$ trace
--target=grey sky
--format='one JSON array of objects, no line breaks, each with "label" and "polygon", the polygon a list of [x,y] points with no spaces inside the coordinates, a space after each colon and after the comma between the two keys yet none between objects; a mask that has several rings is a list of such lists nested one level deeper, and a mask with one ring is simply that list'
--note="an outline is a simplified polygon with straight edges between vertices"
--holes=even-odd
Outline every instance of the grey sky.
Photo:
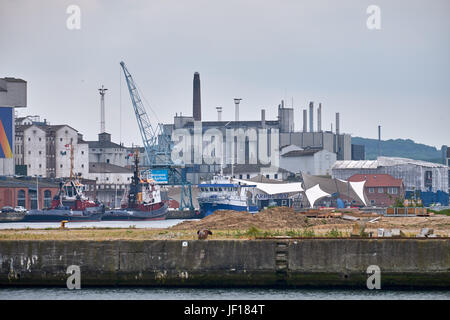
[{"label": "grey sky", "polygon": [[[327,0],[269,0],[153,0],[96,0],[0,0],[0,76],[20,77],[28,81],[28,110],[19,110],[19,115],[38,114],[55,124],[67,123],[83,133],[86,140],[95,140],[100,127],[99,88],[102,84],[109,89],[106,95],[106,130],[113,134],[113,141],[142,144],[119,62],[123,60],[161,122],[171,123],[176,112],[192,115],[192,81],[194,72],[200,72],[202,96],[202,120],[217,120],[216,106],[223,106],[223,119],[234,119],[233,97],[242,97],[240,119],[260,119],[260,108],[266,108],[266,119],[276,119],[276,107],[282,98],[289,107],[293,97],[295,112],[295,129],[302,129],[302,111],[310,101],[323,102],[322,127],[328,130],[336,112],[341,112],[341,131],[369,138],[377,138],[377,125],[382,124],[382,139],[407,138],[440,148],[442,144],[450,144],[450,4],[449,0]],[[372,3],[381,8],[381,30],[370,30],[366,28],[367,8]],[[68,30],[66,9],[71,3],[81,7],[81,30]],[[120,104],[120,80],[122,100]]]}]

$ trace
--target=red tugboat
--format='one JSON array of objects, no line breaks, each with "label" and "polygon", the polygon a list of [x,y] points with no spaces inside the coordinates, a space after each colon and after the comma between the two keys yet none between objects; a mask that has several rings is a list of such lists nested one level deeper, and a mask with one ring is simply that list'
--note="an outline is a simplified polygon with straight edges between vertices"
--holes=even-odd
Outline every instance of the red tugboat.
[{"label": "red tugboat", "polygon": [[22,221],[29,222],[58,222],[66,220],[69,221],[100,221],[105,210],[104,205],[97,201],[90,200],[84,195],[83,191],[84,185],[79,182],[78,178],[75,178],[73,172],[73,149],[71,145],[71,164],[70,179],[65,182],[60,182],[60,188],[58,193],[53,199],[51,203],[51,207],[41,210],[30,210],[25,216]]},{"label": "red tugboat", "polygon": [[117,209],[107,210],[103,216],[101,221],[110,221],[123,220],[132,221],[155,220],[164,220],[167,214],[168,208],[166,201],[162,200],[160,188],[153,179],[142,179],[139,174],[139,157],[138,150],[135,151],[135,168],[131,183],[125,195],[125,203],[121,204],[121,209]]}]

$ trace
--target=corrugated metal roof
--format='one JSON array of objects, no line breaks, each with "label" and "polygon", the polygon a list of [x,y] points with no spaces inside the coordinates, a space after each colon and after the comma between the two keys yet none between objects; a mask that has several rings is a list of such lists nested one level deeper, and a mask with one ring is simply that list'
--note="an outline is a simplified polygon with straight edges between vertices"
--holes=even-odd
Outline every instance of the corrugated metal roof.
[{"label": "corrugated metal roof", "polygon": [[447,166],[441,164],[412,159],[393,157],[378,157],[377,160],[356,160],[358,161],[351,160],[337,161],[331,169],[375,169],[379,167],[384,167],[400,165],[415,165],[424,167],[437,168],[443,168]]}]

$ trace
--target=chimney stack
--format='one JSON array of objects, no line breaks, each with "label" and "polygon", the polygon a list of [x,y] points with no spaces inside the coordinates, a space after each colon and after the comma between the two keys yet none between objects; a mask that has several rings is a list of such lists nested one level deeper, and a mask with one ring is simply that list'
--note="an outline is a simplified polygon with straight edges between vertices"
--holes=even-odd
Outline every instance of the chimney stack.
[{"label": "chimney stack", "polygon": [[240,98],[236,98],[234,99],[235,105],[235,120],[236,122],[239,121],[239,104],[242,99]]},{"label": "chimney stack", "polygon": [[313,107],[314,109],[313,104],[313,102],[310,102],[309,106],[310,120],[310,126],[309,130],[310,132],[314,132],[313,123],[313,118],[314,114]]},{"label": "chimney stack", "polygon": [[201,98],[200,81],[200,77],[198,72],[194,72],[193,87],[193,115],[194,121],[201,121]]},{"label": "chimney stack", "polygon": [[378,156],[381,156],[381,127],[379,124],[378,129]]},{"label": "chimney stack", "polygon": [[336,135],[339,135],[340,133],[340,126],[339,113],[336,113]]},{"label": "chimney stack", "polygon": [[317,112],[318,116],[318,122],[317,131],[320,132],[322,131],[321,126],[321,112],[322,106],[320,102],[319,105]]},{"label": "chimney stack", "polygon": [[307,130],[307,109],[303,109],[303,132],[305,132],[306,134]]},{"label": "chimney stack", "polygon": [[222,121],[222,107],[218,106],[219,107],[216,107],[218,115],[218,121]]},{"label": "chimney stack", "polygon": [[265,127],[265,109],[261,109],[261,124],[264,129]]}]

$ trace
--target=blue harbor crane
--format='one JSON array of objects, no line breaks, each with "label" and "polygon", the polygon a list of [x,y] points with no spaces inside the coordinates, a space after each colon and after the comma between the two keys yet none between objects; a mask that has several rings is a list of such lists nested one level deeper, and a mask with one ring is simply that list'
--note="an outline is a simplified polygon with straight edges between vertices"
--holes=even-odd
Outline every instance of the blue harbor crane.
[{"label": "blue harbor crane", "polygon": [[157,126],[153,126],[147,113],[135,82],[132,76],[125,65],[123,61],[120,64],[124,73],[131,100],[140,132],[144,147],[146,153],[149,161],[150,168],[148,173],[151,174],[156,172],[167,176],[167,180],[159,182],[159,184],[177,186],[181,187],[180,205],[179,210],[189,209],[194,210],[192,199],[192,190],[191,185],[186,179],[186,170],[184,166],[179,164],[174,164],[171,158],[171,153],[173,144],[169,136],[164,132],[162,124],[158,122]]}]

